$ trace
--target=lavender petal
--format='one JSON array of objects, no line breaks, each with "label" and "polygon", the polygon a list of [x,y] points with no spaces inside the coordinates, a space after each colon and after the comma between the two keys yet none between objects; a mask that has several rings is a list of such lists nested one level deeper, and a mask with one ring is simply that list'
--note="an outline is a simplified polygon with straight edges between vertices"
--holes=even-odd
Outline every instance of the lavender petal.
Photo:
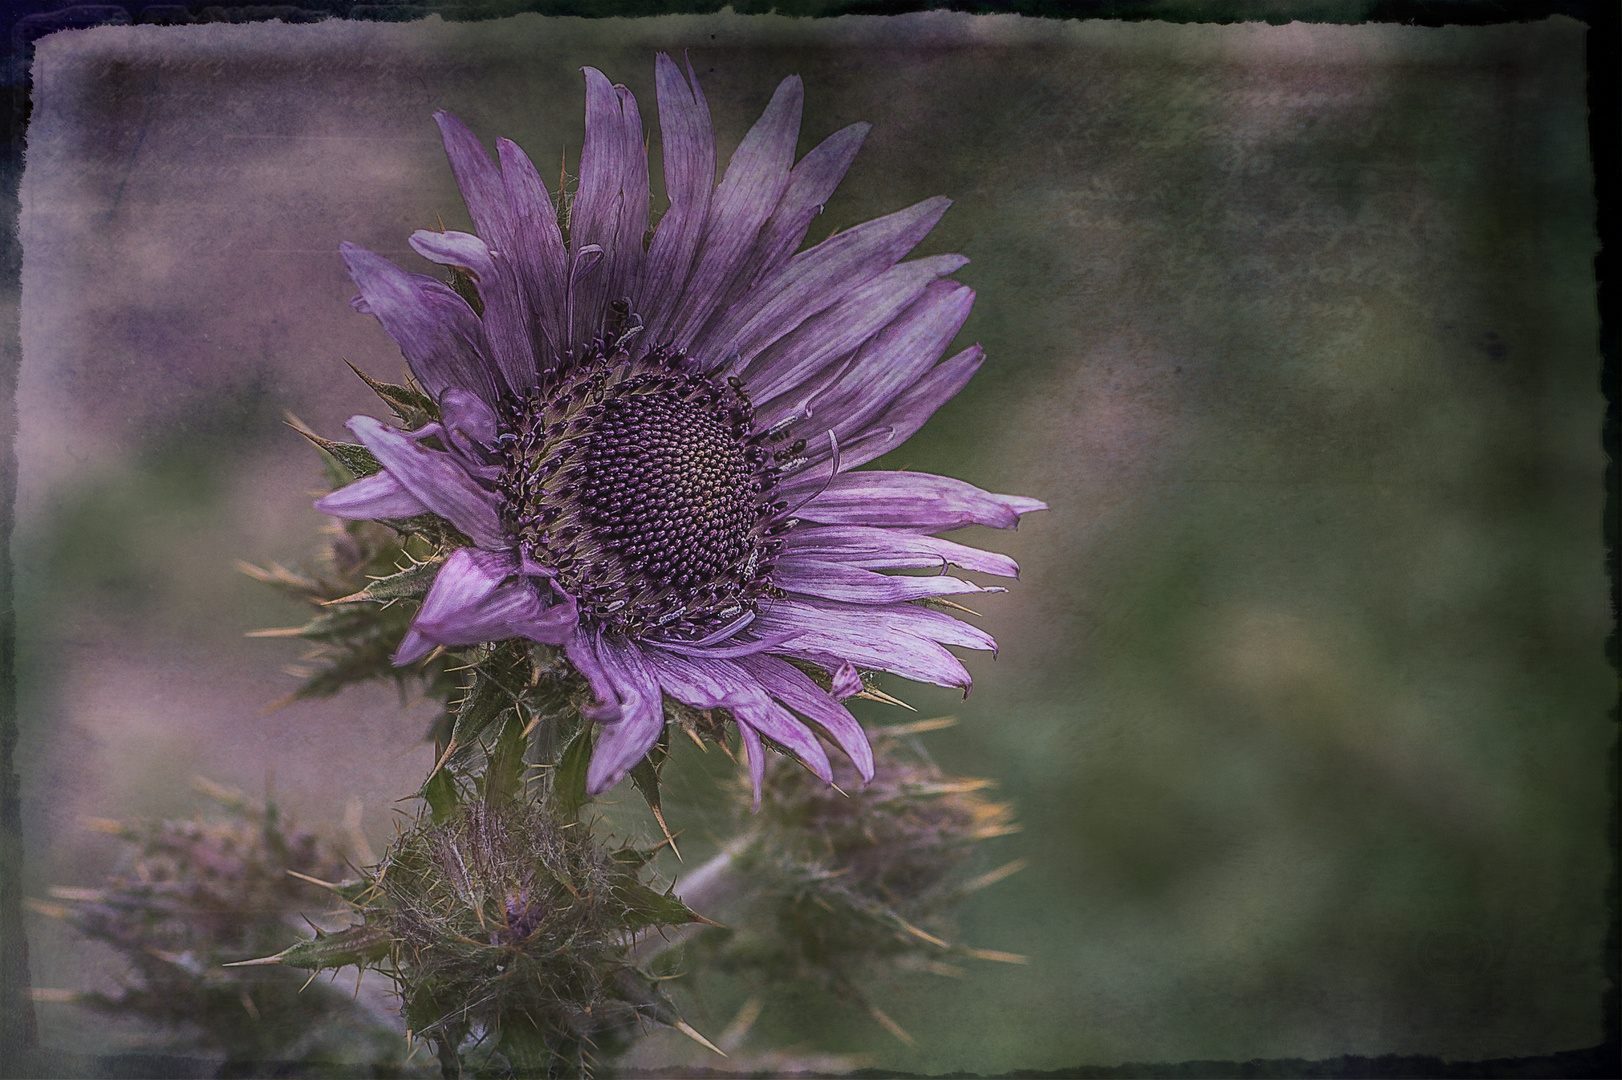
[{"label": "lavender petal", "polygon": [[394,660],[399,666],[419,660],[434,645],[464,645],[520,637],[553,644],[562,644],[577,624],[577,610],[572,597],[558,593],[557,602],[547,605],[542,593],[533,581],[516,575],[519,561],[513,552],[495,552],[463,547],[453,552],[439,572]]},{"label": "lavender petal", "polygon": [[645,658],[662,686],[672,697],[698,708],[727,708],[741,727],[748,726],[790,750],[814,773],[828,783],[833,777],[826,753],[811,732],[788,712],[772,700],[756,678],[733,661],[680,658],[664,654],[648,654]]},{"label": "lavender petal", "polygon": [[602,326],[607,302],[634,287],[640,275],[642,259],[641,240],[647,224],[647,165],[642,143],[641,126],[634,99],[623,87],[613,86],[599,70],[584,67],[587,93],[586,135],[581,158],[579,191],[570,213],[570,239],[576,253],[591,245],[602,247],[604,264],[597,273],[575,283],[573,300],[576,338],[594,338]]},{"label": "lavender petal", "polygon": [[757,679],[766,691],[785,705],[823,727],[854,764],[865,783],[874,776],[874,759],[865,732],[847,709],[793,665],[776,657],[758,656],[740,661],[740,665]]},{"label": "lavender petal", "polygon": [[892,322],[922,294],[930,283],[967,263],[963,256],[946,255],[899,264],[851,291],[833,307],[806,320],[797,329],[754,358],[739,353],[750,394],[768,400],[802,383],[806,378],[840,357],[846,356]]},{"label": "lavender petal", "polygon": [[920,533],[858,525],[835,525],[822,527],[800,526],[785,536],[785,553],[838,562],[871,570],[935,567],[943,570],[949,564],[968,570],[1012,578],[1018,576],[1018,564],[1006,556]]},{"label": "lavender petal", "polygon": [[568,257],[564,247],[555,207],[542,179],[528,156],[511,140],[497,139],[497,145],[505,192],[514,225],[514,234],[511,244],[513,260],[519,270],[537,333],[549,354],[556,355],[564,349],[565,319],[561,317],[566,283]]},{"label": "lavender petal", "polygon": [[952,203],[949,199],[936,197],[837,234],[817,246],[800,253],[767,274],[691,345],[691,353],[707,364],[716,364],[735,348],[742,357],[751,357],[896,263],[921,241]]},{"label": "lavender petal", "polygon": [[336,517],[355,520],[401,519],[429,512],[427,506],[403,487],[395,476],[385,471],[358,480],[316,501],[314,508]]},{"label": "lavender petal", "polygon": [[440,109],[433,117],[440,130],[449,163],[477,232],[492,246],[501,251],[511,239],[514,229],[504,183],[499,171],[478,139],[465,124],[451,113]]},{"label": "lavender petal", "polygon": [[981,366],[985,356],[980,346],[975,345],[941,363],[894,401],[891,406],[869,429],[881,436],[854,447],[844,458],[844,467],[852,468],[868,462],[906,441],[931,417],[938,408],[957,394]]},{"label": "lavender petal", "polygon": [[713,129],[706,102],[690,64],[686,78],[668,55],[661,53],[656,57],[656,78],[666,190],[671,205],[660,220],[647,256],[647,284],[641,311],[649,340],[665,340],[665,329],[687,279],[707,219],[715,174],[715,149]]},{"label": "lavender petal", "polygon": [[499,420],[494,410],[480,398],[460,388],[454,387],[448,389],[441,395],[442,427],[454,436],[458,434],[484,446],[493,445],[499,433]]},{"label": "lavender petal", "polygon": [[871,128],[870,123],[858,122],[836,132],[810,151],[792,170],[787,188],[780,202],[760,234],[749,257],[734,284],[735,294],[727,297],[726,306],[792,255],[804,239],[811,223],[841,181]]},{"label": "lavender petal", "polygon": [[603,726],[587,770],[587,793],[595,796],[614,786],[656,743],[664,727],[662,696],[658,683],[648,669],[635,645],[618,645],[600,635],[594,635],[593,644],[599,676],[609,685],[617,719],[610,720],[602,713]]},{"label": "lavender petal", "polygon": [[792,600],[779,600],[757,620],[768,632],[791,632],[797,635],[794,641],[778,650],[783,655],[803,656],[818,662],[824,657],[834,657],[868,670],[887,671],[913,680],[968,689],[972,681],[960,661],[937,642],[911,632],[910,628],[886,618],[894,609],[836,605],[826,601]]},{"label": "lavender petal", "polygon": [[408,239],[414,250],[431,262],[472,271],[484,308],[482,318],[487,346],[508,385],[526,390],[535,383],[535,362],[529,329],[528,299],[518,273],[507,254],[491,248],[479,237],[463,232],[419,230]]},{"label": "lavender petal", "polygon": [[431,394],[437,395],[450,386],[462,386],[493,404],[506,389],[482,353],[483,333],[479,319],[459,296],[440,283],[419,275],[408,274],[388,260],[353,244],[344,243],[339,248],[349,273],[360,289],[366,306],[400,348],[412,370]]},{"label": "lavender petal", "polygon": [[432,511],[450,522],[482,548],[500,549],[510,545],[495,504],[497,497],[481,488],[450,454],[425,448],[405,434],[395,430],[368,416],[357,416],[348,421],[348,427],[406,489]]},{"label": "lavender petal", "polygon": [[852,443],[878,421],[890,404],[927,376],[968,317],[975,298],[975,291],[954,281],[938,280],[931,283],[911,306],[866,344],[836,385],[816,399],[814,407],[819,425],[833,428],[843,444]]},{"label": "lavender petal", "polygon": [[751,725],[739,723],[738,728],[745,753],[753,791],[752,809],[757,813],[761,805],[765,764],[765,752],[759,735]]},{"label": "lavender petal", "polygon": [[[862,524],[936,532],[977,524],[1001,528],[1014,528],[1022,514],[1048,508],[1045,503],[1024,497],[989,493],[963,481],[924,473],[867,471],[845,473],[834,478],[824,491],[796,511],[797,518],[825,524]],[[824,480],[810,475],[800,486],[812,488]],[[784,496],[793,497],[797,485],[785,485]]]},{"label": "lavender petal", "polygon": [[685,349],[718,309],[758,235],[787,189],[803,104],[803,85],[796,75],[782,81],[764,112],[739,145],[711,199],[709,214],[699,252],[667,335],[677,346]]},{"label": "lavender petal", "polygon": [[988,591],[975,584],[945,575],[925,576],[891,576],[834,562],[785,555],[778,560],[772,571],[772,583],[792,593],[857,604],[896,604],[931,596],[956,595]]}]

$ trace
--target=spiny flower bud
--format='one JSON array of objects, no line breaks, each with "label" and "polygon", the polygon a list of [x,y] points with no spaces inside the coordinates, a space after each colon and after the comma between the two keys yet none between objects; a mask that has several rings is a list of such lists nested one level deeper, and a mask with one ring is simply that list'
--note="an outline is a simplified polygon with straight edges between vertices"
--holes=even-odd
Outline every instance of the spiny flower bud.
[{"label": "spiny flower bud", "polygon": [[757,826],[733,850],[729,875],[748,882],[747,910],[727,920],[738,929],[730,935],[705,935],[723,967],[776,982],[818,982],[845,995],[855,994],[854,978],[888,966],[919,966],[949,972],[941,961],[953,955],[1017,961],[1018,957],[952,944],[950,908],[966,894],[1019,868],[1017,863],[970,881],[962,873],[980,841],[1014,831],[1009,805],[986,798],[991,781],[949,776],[939,769],[910,735],[940,723],[927,723],[871,732],[875,754],[874,778],[864,787],[852,769],[835,775],[835,788],[826,787],[795,764],[779,763],[768,777]]},{"label": "spiny flower bud", "polygon": [[442,1061],[464,1060],[492,1073],[588,1073],[594,1059],[627,1041],[644,1020],[687,1029],[655,984],[626,959],[627,945],[636,931],[697,920],[680,901],[641,882],[647,855],[629,847],[610,852],[581,825],[559,825],[545,808],[517,799],[467,801],[437,822],[427,818],[399,838],[365,883],[342,887],[363,916],[362,924],[281,954],[279,961],[326,968],[355,962],[365,949],[386,950],[409,1030],[433,1043]]}]

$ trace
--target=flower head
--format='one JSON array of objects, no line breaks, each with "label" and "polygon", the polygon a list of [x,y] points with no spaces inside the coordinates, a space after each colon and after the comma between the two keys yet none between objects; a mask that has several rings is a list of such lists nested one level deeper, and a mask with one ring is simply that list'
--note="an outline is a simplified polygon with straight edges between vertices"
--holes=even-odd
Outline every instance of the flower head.
[{"label": "flower head", "polygon": [[[596,695],[591,717],[603,725],[587,778],[592,794],[611,787],[652,748],[664,726],[663,699],[729,711],[738,724],[758,798],[765,738],[789,750],[825,781],[832,775],[813,723],[846,752],[864,779],[872,778],[872,755],[860,726],[837,700],[860,690],[859,668],[968,689],[970,677],[946,645],[992,650],[990,636],[915,600],[987,590],[943,572],[950,565],[1006,577],[1018,572],[1013,560],[929,535],[974,523],[1008,528],[1043,503],[928,474],[850,470],[899,445],[968,380],[984,358],[978,345],[939,361],[969,312],[974,292],[947,277],[967,261],[956,254],[901,262],[944,213],[949,200],[935,197],[796,251],[863,140],[867,124],[847,126],[794,163],[803,92],[798,77],[786,78],[716,184],[714,133],[697,76],[659,55],[656,75],[668,208],[646,245],[650,195],[642,125],[634,96],[590,67],[579,185],[562,216],[532,163],[514,143],[498,139],[496,162],[456,117],[435,114],[477,233],[417,231],[409,240],[419,254],[450,269],[450,284],[408,272],[352,244],[341,250],[360,292],[354,306],[377,317],[439,408],[438,420],[406,432],[361,415],[348,424],[382,469],[317,502],[338,517],[388,520],[435,514],[460,533],[394,659],[410,665],[436,648],[518,638],[560,645]],[[891,576],[881,570],[939,567],[936,577]],[[806,675],[821,668],[831,690]]]}]

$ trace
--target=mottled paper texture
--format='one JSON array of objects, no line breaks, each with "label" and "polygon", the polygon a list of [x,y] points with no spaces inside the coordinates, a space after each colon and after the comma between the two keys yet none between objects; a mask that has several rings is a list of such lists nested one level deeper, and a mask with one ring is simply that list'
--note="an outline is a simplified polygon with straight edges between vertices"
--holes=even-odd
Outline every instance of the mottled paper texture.
[{"label": "mottled paper texture", "polygon": [[[450,108],[486,141],[514,138],[550,176],[579,167],[585,63],[636,91],[658,167],[653,53],[691,51],[727,155],[785,74],[805,78],[803,151],[840,126],[867,119],[875,130],[809,239],[941,193],[957,202],[918,254],[962,252],[979,301],[957,347],[979,340],[990,357],[981,375],[886,465],[940,472],[1052,505],[998,544],[1025,568],[1013,592],[974,605],[1002,653],[971,659],[973,696],[886,683],[928,716],[955,713],[959,726],[927,738],[946,769],[998,778],[1025,825],[998,853],[1031,864],[964,910],[963,940],[1031,959],[874,988],[873,997],[918,1043],[903,1046],[863,1012],[812,999],[768,1001],[760,1032],[920,1073],[1159,1061],[1427,1053],[1459,1060],[1547,1053],[1598,1043],[1611,672],[1606,664],[1592,194],[1586,147],[1582,27],[1568,20],[1485,28],[1110,24],[935,15],[821,21],[742,17],[111,28],[56,34],[38,43],[21,226],[24,248],[17,544],[27,891],[95,883],[115,848],[81,818],[191,813],[190,775],[277,795],[304,822],[339,820],[353,795],[375,845],[428,766],[427,713],[378,690],[263,711],[292,688],[290,646],[241,636],[300,616],[233,569],[233,560],[298,562],[321,529],[314,454],[280,422],[285,409],[328,436],[372,402],[341,361],[393,378],[404,365],[375,321],[354,311],[337,245],[349,239],[426,272],[404,239],[416,227],[469,227],[429,114]],[[117,968],[44,918],[31,918],[33,983],[50,989],[107,987]],[[65,1004],[39,1004],[44,1046],[106,1052],[135,1036]],[[666,799],[689,860],[704,856],[704,780]],[[718,984],[705,1002],[714,1028],[733,1016],[745,991]],[[680,1039],[647,1044],[643,1064],[699,1061]],[[629,795],[612,811],[647,832]]]}]

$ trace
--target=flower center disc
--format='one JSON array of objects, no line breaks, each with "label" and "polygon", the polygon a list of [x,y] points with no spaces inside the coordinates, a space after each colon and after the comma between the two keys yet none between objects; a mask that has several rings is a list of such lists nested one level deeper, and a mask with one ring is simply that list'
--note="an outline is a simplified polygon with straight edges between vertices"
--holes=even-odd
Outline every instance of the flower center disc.
[{"label": "flower center disc", "polygon": [[753,547],[752,530],[760,514],[749,486],[752,470],[733,434],[702,409],[669,393],[651,393],[609,401],[589,432],[578,498],[599,544],[616,555],[624,567],[653,583],[685,591],[711,580],[744,561]]},{"label": "flower center disc", "polygon": [[598,347],[519,402],[509,403],[505,463],[500,481],[513,531],[537,563],[555,569],[561,586],[579,601],[583,617],[621,635],[636,635],[652,628],[678,639],[697,639],[752,606],[756,597],[773,593],[766,574],[780,543],[771,540],[769,521],[777,475],[772,452],[752,429],[752,410],[741,394],[688,369],[686,358],[660,349],[636,360]]}]

